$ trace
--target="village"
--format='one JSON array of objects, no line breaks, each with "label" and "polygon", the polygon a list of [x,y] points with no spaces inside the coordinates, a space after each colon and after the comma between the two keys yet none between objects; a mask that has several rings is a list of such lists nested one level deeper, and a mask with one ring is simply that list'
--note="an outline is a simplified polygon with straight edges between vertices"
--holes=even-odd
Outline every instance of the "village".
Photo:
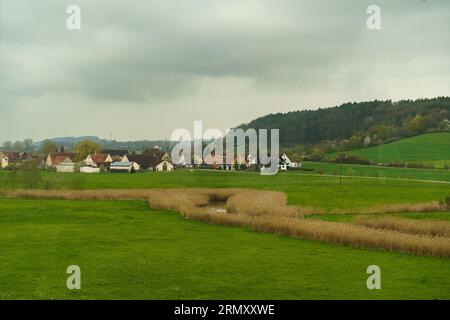
[{"label": "village", "polygon": [[[163,151],[157,146],[150,148],[144,149],[141,153],[131,152],[125,149],[110,150],[104,149],[97,152],[88,154],[87,157],[80,159],[80,155],[73,151],[66,151],[62,145],[57,152],[50,152],[46,154],[38,152],[28,152],[0,151],[1,169],[6,170],[16,170],[21,168],[24,162],[32,162],[36,163],[38,167],[44,170],[62,173],[83,173],[87,174],[110,173],[132,173],[149,171],[166,172],[171,172],[176,169],[200,169],[223,170],[231,171],[238,170],[258,171],[262,168],[258,163],[256,157],[249,154],[246,158],[210,156],[206,159],[191,159],[190,163],[184,160],[179,164],[174,164],[169,153]],[[301,163],[293,162],[286,154],[282,154],[279,159],[278,167],[279,171],[285,171],[293,169],[297,169],[301,167]]]}]

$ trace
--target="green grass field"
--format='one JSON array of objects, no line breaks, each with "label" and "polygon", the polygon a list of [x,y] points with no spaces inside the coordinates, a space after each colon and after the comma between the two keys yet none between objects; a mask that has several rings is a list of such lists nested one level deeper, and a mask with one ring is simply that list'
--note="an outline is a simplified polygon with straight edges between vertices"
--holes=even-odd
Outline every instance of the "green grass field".
[{"label": "green grass field", "polygon": [[[437,167],[442,167],[446,164],[450,165],[450,133],[435,133],[425,134],[374,147],[344,152],[347,154],[357,155],[365,159],[371,160],[377,163],[398,161],[403,162],[418,162],[435,163]],[[334,157],[338,154],[328,154],[327,157]]]},{"label": "green grass field", "polygon": [[[150,210],[144,201],[112,201],[8,200],[2,199],[0,203],[1,221],[0,240],[2,244],[0,255],[0,299],[9,299],[222,299],[450,299],[450,260],[350,248],[254,232],[246,229],[204,224],[184,219],[178,213]],[[371,291],[366,288],[366,267],[373,264],[380,265],[382,272],[382,290]],[[81,267],[82,291],[71,291],[66,288],[66,267],[73,264]]]},{"label": "green grass field", "polygon": [[[177,213],[150,209],[145,201],[84,201],[0,199],[0,299],[214,299],[450,299],[450,260],[371,250],[365,250],[254,232],[245,228],[210,225],[185,219]],[[84,189],[118,188],[233,187],[286,191],[291,205],[308,205],[325,208],[345,208],[376,205],[382,203],[410,203],[437,200],[450,195],[449,184],[375,179],[344,178],[341,186],[337,177],[285,173],[270,177],[244,172],[198,171],[179,170],[172,173],[110,174],[88,175],[45,173],[43,177],[53,188],[70,188],[74,185]],[[80,265],[82,274],[82,290],[75,292],[66,289],[66,267],[73,264]],[[366,288],[366,267],[374,263],[382,268],[382,290],[371,291]],[[408,214],[417,219],[449,220],[449,213]],[[351,221],[352,215],[325,216],[319,218],[331,220]],[[0,172],[0,188],[6,188],[7,172]]]},{"label": "green grass field", "polygon": [[[335,208],[348,208],[370,206],[381,204],[416,203],[440,200],[450,195],[450,185],[442,183],[401,181],[384,179],[370,179],[344,178],[341,186],[339,176],[321,176],[308,174],[282,173],[275,176],[262,176],[256,173],[195,170],[177,170],[171,173],[154,172],[131,174],[100,174],[96,175],[44,173],[43,178],[52,189],[73,189],[74,184],[77,188],[86,189],[120,189],[163,188],[244,188],[272,190],[286,192],[290,205],[300,205],[311,206],[328,209]],[[7,176],[8,172],[0,170],[0,189],[6,187]]]},{"label": "green grass field", "polygon": [[295,173],[305,173],[339,176],[341,173],[343,176],[358,177],[369,177],[381,179],[386,178],[395,179],[425,180],[450,182],[450,170],[423,169],[405,168],[400,168],[376,166],[341,164],[318,162],[303,162],[303,168],[315,170],[311,172],[305,171],[299,171]]}]

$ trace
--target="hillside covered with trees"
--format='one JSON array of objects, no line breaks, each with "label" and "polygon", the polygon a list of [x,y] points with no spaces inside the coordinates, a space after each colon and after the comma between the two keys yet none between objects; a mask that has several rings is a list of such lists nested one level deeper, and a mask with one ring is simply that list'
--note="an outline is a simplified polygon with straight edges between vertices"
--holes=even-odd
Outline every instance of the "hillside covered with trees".
[{"label": "hillside covered with trees", "polygon": [[428,132],[443,132],[450,131],[450,97],[440,97],[432,99],[406,100],[395,102],[390,100],[353,103],[347,103],[336,107],[314,110],[295,111],[286,113],[280,113],[267,115],[240,126],[242,128],[264,128],[268,129],[275,128],[280,128],[280,143],[282,147],[289,148],[291,152],[308,154],[313,158],[320,158],[323,153],[349,150],[373,146]]}]

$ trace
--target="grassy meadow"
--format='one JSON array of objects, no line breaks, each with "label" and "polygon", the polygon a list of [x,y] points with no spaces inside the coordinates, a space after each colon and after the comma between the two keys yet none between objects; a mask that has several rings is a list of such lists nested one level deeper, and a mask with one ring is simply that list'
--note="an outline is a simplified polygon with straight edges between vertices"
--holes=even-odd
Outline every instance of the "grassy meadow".
[{"label": "grassy meadow", "polygon": [[[248,229],[207,224],[186,219],[174,212],[149,209],[146,201],[88,201],[0,199],[0,239],[2,246],[0,253],[0,299],[450,299],[450,260],[370,250],[365,250],[256,232]],[[382,290],[369,291],[366,287],[366,267],[374,263],[382,268]],[[81,267],[82,287],[80,291],[66,290],[66,266],[76,264]]]},{"label": "grassy meadow", "polygon": [[[386,162],[393,162],[397,161],[402,162],[421,162],[432,163],[441,168],[446,164],[450,166],[450,132],[444,132],[442,133],[434,133],[424,134],[373,147],[355,150],[345,152],[346,154],[357,155],[365,159],[371,160],[377,163]],[[337,154],[329,154],[328,157],[333,157]]]},{"label": "grassy meadow", "polygon": [[419,180],[424,180],[450,182],[450,170],[428,169],[401,168],[378,166],[373,166],[349,164],[340,164],[321,162],[303,162],[303,168],[314,171],[298,171],[295,173],[310,174],[329,175],[338,176],[340,175],[352,177],[364,177],[380,179],[396,179]]},{"label": "grassy meadow", "polygon": [[[342,208],[353,208],[374,206],[380,204],[419,203],[444,199],[450,194],[450,184],[421,181],[378,179],[343,178],[341,186],[339,176],[325,176],[306,174],[288,173],[281,173],[275,176],[262,176],[258,173],[197,170],[177,170],[171,173],[153,172],[130,174],[100,174],[96,175],[82,174],[60,174],[48,172],[43,172],[44,188],[56,189],[124,189],[167,188],[240,188],[281,191],[287,194],[289,205],[311,206],[325,209]],[[8,171],[0,171],[0,190],[8,187]],[[17,188],[23,187],[19,182]]]},{"label": "grassy meadow", "polygon": [[[172,299],[320,299],[450,299],[450,260],[374,250],[367,250],[253,231],[248,228],[213,225],[185,219],[178,212],[150,209],[146,201],[85,201],[10,199],[0,198],[0,299],[99,299]],[[289,173],[282,173],[276,176],[261,176],[257,173],[190,170],[180,170],[170,173],[104,174],[94,175],[43,173],[44,187],[54,189],[116,189],[173,188],[245,188],[281,191],[287,193],[289,205],[313,206],[326,209],[339,208],[367,207],[380,204],[416,203],[438,200],[450,195],[450,185],[441,183],[378,179],[343,178],[341,186],[339,177]],[[372,264],[378,264],[383,270],[383,290],[367,291],[365,269]],[[80,265],[82,272],[82,290],[77,292],[67,291],[65,268],[72,264]],[[450,220],[448,213],[425,213],[397,214],[411,219]],[[356,216],[349,214],[311,216],[307,218],[351,223]],[[8,187],[8,172],[0,171],[0,190]]]}]

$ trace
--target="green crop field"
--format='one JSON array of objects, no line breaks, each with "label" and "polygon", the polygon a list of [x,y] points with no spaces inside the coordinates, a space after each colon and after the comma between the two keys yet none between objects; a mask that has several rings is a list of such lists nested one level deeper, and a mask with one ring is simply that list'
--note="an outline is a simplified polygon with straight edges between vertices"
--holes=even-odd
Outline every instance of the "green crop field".
[{"label": "green crop field", "polygon": [[[36,298],[41,299],[178,299],[382,299],[450,299],[450,260],[371,250],[366,250],[255,232],[245,228],[220,226],[187,220],[177,213],[150,209],[145,201],[85,201],[0,199],[0,299]],[[74,186],[85,189],[114,188],[234,187],[286,191],[291,205],[309,205],[325,208],[345,208],[376,205],[382,203],[411,203],[438,200],[450,195],[450,185],[440,183],[348,178],[340,185],[338,177],[310,175],[285,174],[269,177],[254,173],[236,172],[178,170],[172,173],[110,174],[88,175],[45,173],[43,177],[47,187],[70,189]],[[382,268],[382,290],[371,291],[366,288],[366,267],[374,263]],[[82,290],[74,292],[66,288],[66,267],[73,264],[80,266],[82,275]],[[405,214],[416,219],[450,220],[448,213]],[[351,215],[330,216],[325,214],[321,219],[348,221],[352,219]],[[7,188],[7,172],[0,172],[0,187]]]},{"label": "green crop field", "polygon": [[[435,163],[437,167],[442,167],[446,164],[450,165],[450,132],[444,133],[435,133],[425,134],[374,147],[355,150],[344,152],[347,154],[357,155],[365,159],[371,160],[378,163],[398,161],[403,162],[420,162]],[[329,154],[328,157],[334,157],[337,155],[335,154]]]}]

